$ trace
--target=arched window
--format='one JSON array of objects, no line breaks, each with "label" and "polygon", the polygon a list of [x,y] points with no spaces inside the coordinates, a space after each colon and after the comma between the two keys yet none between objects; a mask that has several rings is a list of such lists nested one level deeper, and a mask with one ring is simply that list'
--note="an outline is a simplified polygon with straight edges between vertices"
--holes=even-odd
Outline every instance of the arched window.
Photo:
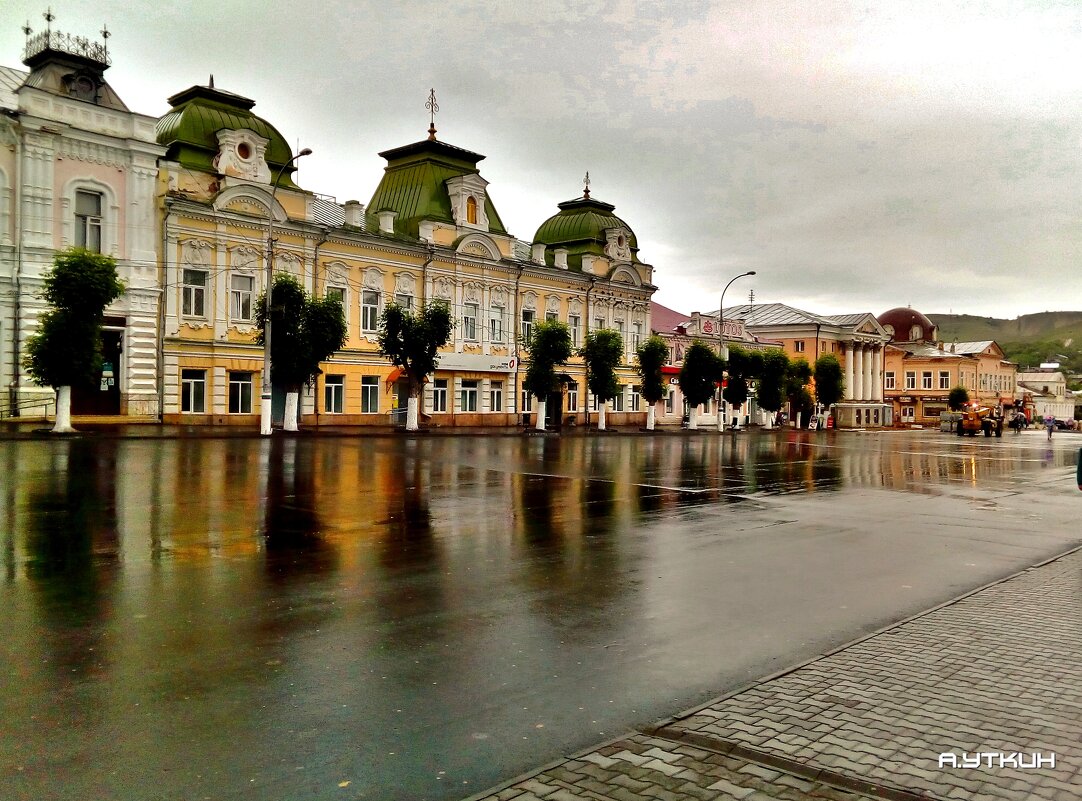
[{"label": "arched window", "polygon": [[468,224],[477,224],[477,201],[472,195],[467,197],[466,206],[466,219]]},{"label": "arched window", "polygon": [[923,339],[923,331],[921,326],[916,324],[911,327],[910,336],[910,341],[914,342],[919,341]]}]

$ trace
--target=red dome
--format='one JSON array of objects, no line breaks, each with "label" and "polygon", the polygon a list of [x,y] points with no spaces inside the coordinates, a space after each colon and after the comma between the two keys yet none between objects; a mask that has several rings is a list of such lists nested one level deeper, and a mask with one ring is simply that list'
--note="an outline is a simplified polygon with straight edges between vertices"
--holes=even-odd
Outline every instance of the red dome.
[{"label": "red dome", "polygon": [[898,307],[885,312],[876,319],[885,328],[891,336],[893,341],[902,342],[935,342],[938,334],[937,327],[924,314],[907,307]]}]

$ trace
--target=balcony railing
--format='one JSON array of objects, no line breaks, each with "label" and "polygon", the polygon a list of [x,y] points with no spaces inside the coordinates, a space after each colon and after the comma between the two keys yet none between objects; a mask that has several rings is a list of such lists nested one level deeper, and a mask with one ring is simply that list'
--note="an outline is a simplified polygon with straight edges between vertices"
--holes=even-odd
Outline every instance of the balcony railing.
[{"label": "balcony railing", "polygon": [[46,50],[62,52],[88,59],[108,67],[111,62],[105,45],[91,40],[87,38],[63,33],[58,30],[47,30],[32,35],[27,38],[24,51],[24,61]]}]

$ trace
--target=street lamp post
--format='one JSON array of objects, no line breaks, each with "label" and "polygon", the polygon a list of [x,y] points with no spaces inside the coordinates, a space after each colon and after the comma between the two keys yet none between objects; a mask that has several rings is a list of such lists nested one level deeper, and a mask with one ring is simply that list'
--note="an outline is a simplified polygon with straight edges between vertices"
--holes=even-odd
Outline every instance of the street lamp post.
[{"label": "street lamp post", "polygon": [[264,318],[265,322],[264,333],[264,359],[260,414],[260,434],[266,436],[272,434],[272,417],[271,410],[272,394],[271,371],[271,303],[273,276],[274,220],[274,204],[280,180],[286,169],[298,159],[311,154],[312,150],[305,147],[279,168],[272,186],[271,203],[268,212],[268,243],[266,251],[266,277]]},{"label": "street lamp post", "polygon": [[[739,278],[756,275],[756,271],[752,270],[738,275],[732,278],[722,290],[719,307],[718,333],[719,339],[719,354],[721,358],[727,361],[728,351],[724,341],[724,299],[727,289]],[[725,431],[726,404],[723,387],[719,387],[718,412],[718,432]]]}]

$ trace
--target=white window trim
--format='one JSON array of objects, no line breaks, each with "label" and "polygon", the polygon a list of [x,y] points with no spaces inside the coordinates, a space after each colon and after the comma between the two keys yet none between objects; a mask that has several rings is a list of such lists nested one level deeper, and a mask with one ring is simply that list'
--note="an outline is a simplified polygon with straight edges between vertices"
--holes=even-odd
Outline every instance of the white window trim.
[{"label": "white window trim", "polygon": [[61,194],[61,215],[62,223],[61,232],[62,246],[66,248],[74,245],[75,237],[75,194],[78,190],[102,194],[101,254],[120,257],[118,246],[118,230],[120,223],[120,208],[116,193],[112,186],[89,176],[79,176],[71,179],[64,185]]}]

